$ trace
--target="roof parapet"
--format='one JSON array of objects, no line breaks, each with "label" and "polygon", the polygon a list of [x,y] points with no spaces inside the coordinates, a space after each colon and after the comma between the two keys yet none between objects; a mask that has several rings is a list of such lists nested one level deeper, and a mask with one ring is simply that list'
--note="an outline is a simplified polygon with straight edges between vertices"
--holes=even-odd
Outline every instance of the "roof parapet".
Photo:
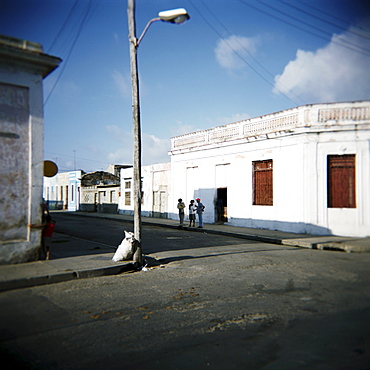
[{"label": "roof parapet", "polygon": [[264,138],[270,138],[274,135],[288,134],[292,133],[295,129],[306,130],[315,129],[330,130],[332,126],[343,126],[351,124],[361,124],[370,123],[370,101],[359,101],[357,102],[326,103],[307,105],[301,106],[274,113],[216,127],[205,130],[198,131],[171,138],[171,150],[170,154],[180,151],[187,150],[192,150],[209,145],[224,143],[232,144],[237,140],[243,140],[247,141]]}]

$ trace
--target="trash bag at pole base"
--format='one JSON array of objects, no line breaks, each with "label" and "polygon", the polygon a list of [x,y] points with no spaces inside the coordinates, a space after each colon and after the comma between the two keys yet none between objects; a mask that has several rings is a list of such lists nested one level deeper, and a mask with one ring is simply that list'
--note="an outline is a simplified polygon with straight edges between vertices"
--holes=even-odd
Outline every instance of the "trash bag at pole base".
[{"label": "trash bag at pole base", "polygon": [[132,260],[140,245],[140,243],[134,238],[134,234],[131,232],[124,231],[125,235],[125,236],[121,243],[118,247],[112,259],[112,260],[116,262],[126,260]]}]

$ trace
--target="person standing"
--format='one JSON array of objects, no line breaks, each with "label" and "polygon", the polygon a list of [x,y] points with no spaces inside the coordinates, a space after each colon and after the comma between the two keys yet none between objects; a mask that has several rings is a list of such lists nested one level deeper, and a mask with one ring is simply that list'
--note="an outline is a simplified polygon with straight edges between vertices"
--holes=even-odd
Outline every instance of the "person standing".
[{"label": "person standing", "polygon": [[191,200],[189,206],[189,218],[190,222],[189,227],[191,227],[193,222],[193,227],[195,227],[195,217],[196,207],[194,203],[194,200]]},{"label": "person standing", "polygon": [[196,208],[196,212],[198,216],[198,220],[199,224],[198,228],[203,228],[203,214],[205,207],[201,202],[201,199],[199,198],[196,199],[197,203]]},{"label": "person standing", "polygon": [[218,199],[216,205],[217,213],[218,217],[218,221],[220,222],[223,221],[224,208],[223,207],[223,201],[222,199]]},{"label": "person standing", "polygon": [[34,228],[42,228],[42,250],[44,254],[46,260],[50,260],[50,254],[51,238],[54,232],[56,222],[52,220],[50,214],[45,215],[45,221],[44,223],[40,225],[30,224],[29,227]]},{"label": "person standing", "polygon": [[184,216],[185,203],[183,202],[181,198],[179,198],[178,201],[177,207],[179,211],[180,226],[179,224],[180,228],[181,227],[183,226]]}]

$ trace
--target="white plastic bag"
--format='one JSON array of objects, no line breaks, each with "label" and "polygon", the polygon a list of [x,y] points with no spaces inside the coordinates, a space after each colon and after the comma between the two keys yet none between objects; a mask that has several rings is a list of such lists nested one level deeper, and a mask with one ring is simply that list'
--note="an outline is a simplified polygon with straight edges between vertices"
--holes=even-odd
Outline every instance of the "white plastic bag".
[{"label": "white plastic bag", "polygon": [[125,231],[124,230],[125,236],[121,243],[118,247],[112,259],[112,260],[116,262],[126,260],[132,260],[137,248],[137,241],[134,237],[134,233]]}]

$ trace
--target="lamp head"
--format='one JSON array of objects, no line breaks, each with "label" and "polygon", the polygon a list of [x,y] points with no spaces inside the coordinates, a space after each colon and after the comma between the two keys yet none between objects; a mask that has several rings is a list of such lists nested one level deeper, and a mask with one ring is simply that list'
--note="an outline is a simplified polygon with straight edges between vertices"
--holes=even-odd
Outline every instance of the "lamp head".
[{"label": "lamp head", "polygon": [[184,8],[180,8],[178,9],[168,10],[159,12],[158,15],[161,21],[173,23],[180,24],[184,22],[190,18],[189,14],[187,12]]}]

